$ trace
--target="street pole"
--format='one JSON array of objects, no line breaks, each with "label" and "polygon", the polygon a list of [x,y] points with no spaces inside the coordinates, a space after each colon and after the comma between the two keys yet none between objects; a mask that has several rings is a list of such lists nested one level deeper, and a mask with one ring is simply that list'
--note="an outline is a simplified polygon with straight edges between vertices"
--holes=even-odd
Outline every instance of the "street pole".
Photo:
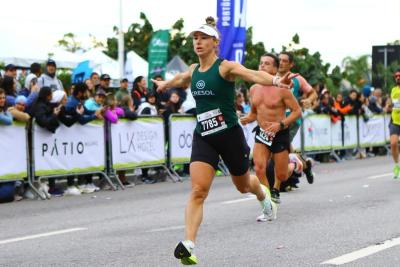
[{"label": "street pole", "polygon": [[122,6],[122,0],[120,0],[119,3],[119,20],[120,18],[119,25],[119,29],[118,48],[118,53],[119,71],[119,79],[122,79],[124,75],[124,40],[123,25]]}]

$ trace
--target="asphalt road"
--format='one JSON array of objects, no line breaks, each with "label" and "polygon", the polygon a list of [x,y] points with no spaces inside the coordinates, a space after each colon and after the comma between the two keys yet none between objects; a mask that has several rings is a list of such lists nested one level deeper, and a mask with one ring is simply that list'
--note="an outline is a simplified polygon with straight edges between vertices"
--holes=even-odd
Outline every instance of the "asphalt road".
[{"label": "asphalt road", "polygon": [[[254,199],[236,191],[229,178],[219,177],[215,179],[212,190],[206,202],[203,225],[200,229],[195,251],[199,259],[199,266],[319,266],[323,263],[338,264],[346,262],[343,266],[400,266],[400,180],[394,180],[391,175],[392,164],[390,157],[379,157],[362,160],[356,160],[339,163],[320,164],[315,167],[316,183],[308,186],[304,178],[298,190],[283,194],[277,221],[257,224],[256,218],[260,213],[260,204]],[[175,245],[183,237],[184,211],[190,188],[190,180],[182,183],[163,182],[152,185],[141,185],[122,191],[107,191],[75,197],[65,197],[42,201],[28,200],[0,205],[0,266],[180,266],[179,262],[172,256]]]}]

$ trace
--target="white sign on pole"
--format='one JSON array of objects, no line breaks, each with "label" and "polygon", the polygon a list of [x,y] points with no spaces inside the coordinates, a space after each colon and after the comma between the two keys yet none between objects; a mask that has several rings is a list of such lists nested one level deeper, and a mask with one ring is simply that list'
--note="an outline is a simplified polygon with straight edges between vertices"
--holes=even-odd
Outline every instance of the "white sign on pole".
[{"label": "white sign on pole", "polygon": [[67,174],[94,171],[99,171],[104,170],[105,154],[103,123],[95,121],[85,125],[75,124],[71,127],[67,127],[61,124],[54,134],[36,124],[33,127],[33,149],[35,169],[35,175],[50,175]]},{"label": "white sign on pole", "polygon": [[326,115],[312,115],[305,117],[303,121],[304,125],[304,151],[314,151],[327,150],[331,149],[331,125],[330,117]]},{"label": "white sign on pole", "polygon": [[163,119],[159,117],[151,117],[149,118],[140,118],[134,121],[121,120],[116,124],[111,125],[112,152],[113,162],[113,168],[120,169],[134,168],[140,166],[147,166],[163,164],[166,162],[165,155],[164,124]]},{"label": "white sign on pole", "polygon": [[385,132],[384,128],[385,128],[384,116],[382,115],[375,115],[371,118],[366,122],[365,122],[363,118],[359,118],[359,124],[360,146],[363,147],[376,146],[385,144]]},{"label": "white sign on pole", "polygon": [[169,139],[170,159],[171,163],[186,163],[190,162],[192,147],[193,134],[196,124],[196,118],[191,116],[170,116],[170,134]]},{"label": "white sign on pole", "polygon": [[0,170],[0,180],[13,180],[25,177],[27,177],[27,157],[26,153],[27,149],[26,137],[25,124],[15,123],[11,126],[0,126],[0,162],[2,162]]}]

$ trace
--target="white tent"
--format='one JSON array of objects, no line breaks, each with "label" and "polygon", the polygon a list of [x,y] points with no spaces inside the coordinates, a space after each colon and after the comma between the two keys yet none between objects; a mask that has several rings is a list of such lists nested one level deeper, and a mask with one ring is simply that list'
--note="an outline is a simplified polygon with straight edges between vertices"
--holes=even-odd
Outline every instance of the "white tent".
[{"label": "white tent", "polygon": [[90,50],[80,55],[80,61],[86,61],[86,60],[90,61],[89,65],[93,70],[93,71],[98,73],[101,74],[108,74],[114,79],[118,79],[119,77],[119,66],[118,61],[117,61],[103,53],[102,49],[96,48],[91,50]]},{"label": "white tent", "polygon": [[166,70],[166,80],[170,80],[171,79],[177,74],[181,72],[184,72],[190,67],[177,55],[173,57],[167,65]]},{"label": "white tent", "polygon": [[30,50],[28,44],[25,49],[18,50],[18,53],[7,51],[0,49],[0,61],[6,64],[13,64],[19,67],[29,68],[31,64],[35,62],[42,63],[46,61],[50,58],[56,62],[58,68],[74,68],[78,63],[82,61],[80,55],[69,52],[59,47],[49,48],[51,49],[42,48],[34,50]]},{"label": "white tent", "polygon": [[148,62],[133,51],[128,51],[125,66],[125,73],[124,77],[128,79],[131,83],[138,76],[142,76],[147,77],[148,75]]}]

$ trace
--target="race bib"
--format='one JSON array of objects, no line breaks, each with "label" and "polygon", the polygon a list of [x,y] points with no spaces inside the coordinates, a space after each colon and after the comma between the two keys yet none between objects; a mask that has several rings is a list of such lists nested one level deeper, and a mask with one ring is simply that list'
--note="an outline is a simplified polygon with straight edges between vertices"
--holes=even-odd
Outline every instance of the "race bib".
[{"label": "race bib", "polygon": [[217,109],[211,110],[197,115],[197,120],[200,125],[201,129],[201,136],[205,136],[222,130],[227,128],[227,125],[225,121],[224,117],[219,108]]},{"label": "race bib", "polygon": [[256,135],[256,139],[258,140],[264,144],[268,146],[271,146],[273,138],[274,137],[271,137],[267,134],[265,130],[263,130],[260,126],[258,133]]}]

